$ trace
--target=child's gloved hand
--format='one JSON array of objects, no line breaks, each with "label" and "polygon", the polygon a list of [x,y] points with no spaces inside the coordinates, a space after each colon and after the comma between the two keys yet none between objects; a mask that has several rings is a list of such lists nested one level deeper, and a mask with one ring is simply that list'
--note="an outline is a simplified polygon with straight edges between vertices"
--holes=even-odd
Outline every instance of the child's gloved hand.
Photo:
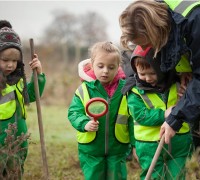
[{"label": "child's gloved hand", "polygon": [[85,126],[85,130],[89,132],[93,132],[98,131],[99,123],[99,121],[95,121],[92,117],[91,119]]}]

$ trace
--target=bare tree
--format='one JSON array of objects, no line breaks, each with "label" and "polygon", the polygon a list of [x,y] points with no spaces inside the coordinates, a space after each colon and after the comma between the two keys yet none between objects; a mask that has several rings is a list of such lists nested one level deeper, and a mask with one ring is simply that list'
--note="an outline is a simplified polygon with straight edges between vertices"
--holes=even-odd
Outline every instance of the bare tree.
[{"label": "bare tree", "polygon": [[94,43],[100,41],[107,40],[108,36],[107,35],[106,27],[107,29],[107,24],[104,18],[100,15],[95,12],[88,12],[79,18],[80,24],[80,31],[82,43],[87,46],[91,46]]},{"label": "bare tree", "polygon": [[53,43],[62,42],[66,42],[70,40],[73,40],[75,34],[74,33],[75,28],[76,30],[77,21],[77,17],[71,13],[68,12],[63,10],[57,10],[53,12],[54,16],[54,18],[53,20],[46,29],[45,31],[45,35],[44,37],[46,42]]},{"label": "bare tree", "polygon": [[[81,49],[85,48],[83,53],[86,53],[85,50],[94,43],[98,41],[102,41],[107,39],[107,35],[106,28],[107,24],[104,18],[95,12],[87,12],[82,15],[75,15],[65,10],[57,10],[53,12],[54,18],[45,31],[44,38],[44,45],[53,46],[55,51],[54,52],[54,57],[57,52],[57,57],[62,60],[66,62],[74,61],[79,61],[82,56]],[[69,53],[73,54],[74,53],[73,59]],[[74,51],[72,52],[71,50],[73,46]]]}]

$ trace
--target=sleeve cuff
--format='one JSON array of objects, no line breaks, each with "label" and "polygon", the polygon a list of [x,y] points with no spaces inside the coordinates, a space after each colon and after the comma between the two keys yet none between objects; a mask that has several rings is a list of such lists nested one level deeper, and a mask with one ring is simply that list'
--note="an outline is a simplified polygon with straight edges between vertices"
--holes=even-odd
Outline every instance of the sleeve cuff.
[{"label": "sleeve cuff", "polygon": [[175,117],[170,114],[167,118],[166,121],[171,128],[175,131],[179,131],[182,126],[183,121],[182,120],[178,120],[174,118]]}]

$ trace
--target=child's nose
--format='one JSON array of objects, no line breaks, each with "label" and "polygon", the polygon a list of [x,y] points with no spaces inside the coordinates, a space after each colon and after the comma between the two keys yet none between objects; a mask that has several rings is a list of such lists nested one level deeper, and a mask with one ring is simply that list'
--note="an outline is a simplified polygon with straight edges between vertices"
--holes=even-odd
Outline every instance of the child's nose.
[{"label": "child's nose", "polygon": [[108,68],[104,68],[103,71],[103,72],[107,73],[108,72]]},{"label": "child's nose", "polygon": [[151,77],[147,75],[146,76],[146,81],[152,80],[151,79]]},{"label": "child's nose", "polygon": [[8,61],[7,63],[7,67],[12,67],[14,63],[12,61]]}]

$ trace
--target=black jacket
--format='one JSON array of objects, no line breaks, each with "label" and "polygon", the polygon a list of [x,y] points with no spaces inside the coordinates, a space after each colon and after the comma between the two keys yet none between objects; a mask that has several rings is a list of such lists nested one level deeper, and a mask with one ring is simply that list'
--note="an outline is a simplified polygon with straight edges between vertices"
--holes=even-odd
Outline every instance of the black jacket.
[{"label": "black jacket", "polygon": [[168,42],[165,47],[162,48],[160,52],[161,60],[161,70],[164,72],[174,69],[176,65],[180,59],[181,55],[186,52],[190,52],[190,63],[192,67],[193,78],[187,87],[185,94],[174,108],[169,116],[166,121],[173,129],[177,131],[181,128],[183,122],[194,123],[195,121],[199,121],[200,117],[200,7],[196,7],[186,18],[170,10],[172,27],[171,34],[170,34]]}]

